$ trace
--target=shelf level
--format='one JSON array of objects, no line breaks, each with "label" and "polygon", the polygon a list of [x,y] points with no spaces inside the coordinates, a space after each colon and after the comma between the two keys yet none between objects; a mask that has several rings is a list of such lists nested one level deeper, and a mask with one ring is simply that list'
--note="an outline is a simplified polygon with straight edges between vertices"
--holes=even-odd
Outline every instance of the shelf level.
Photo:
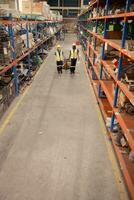
[{"label": "shelf level", "polygon": [[[116,67],[113,65],[112,61],[108,60],[100,60],[98,68],[95,66],[96,62],[91,58],[88,59],[92,61],[91,62],[92,67],[90,67],[89,71],[89,76],[100,108],[104,119],[104,121],[106,117],[105,112],[107,108],[111,111],[110,116],[113,116],[112,120],[116,118],[122,129],[122,132],[127,140],[131,150],[134,151],[134,118],[124,112],[120,113],[118,112],[118,108],[114,108],[114,102],[118,104],[118,95],[116,96],[117,93],[114,92],[117,85],[119,88],[131,102],[134,106],[134,92],[129,91],[128,85],[118,80],[117,73],[119,77],[119,73],[115,72]],[[104,5],[105,9],[106,16],[98,17],[93,17],[86,19],[90,16],[85,14],[85,17],[79,19],[79,26],[82,30],[86,32],[87,37],[90,39],[90,37],[96,40],[97,39],[102,44],[106,44],[118,51],[118,56],[123,59],[123,56],[127,56],[129,58],[134,61],[134,51],[130,51],[125,48],[121,48],[125,46],[125,42],[127,42],[126,37],[126,32],[127,20],[134,18],[134,12],[127,13],[130,8],[129,1],[124,2],[125,9],[126,7],[126,12],[121,14],[113,15],[108,15],[108,7],[109,9],[108,1],[105,1],[106,5]],[[107,30],[106,22],[110,19],[116,19],[120,20],[122,18],[125,22],[123,27],[122,38],[119,40],[111,39],[107,39],[103,36],[85,27],[90,23],[90,21],[94,20],[98,22],[98,20],[104,20],[104,34]],[[118,147],[115,143],[112,133],[108,131],[111,136],[113,145],[117,156],[127,184],[132,199],[134,199],[134,164],[129,160],[129,156],[124,148]],[[94,44],[88,44],[89,49],[91,52],[90,58],[95,55],[99,58],[100,49],[95,50]],[[105,92],[107,99],[100,98],[98,94],[98,87],[100,83],[101,89]],[[103,77],[103,79],[105,74],[109,74],[104,78],[110,81],[98,78],[101,73],[102,71]],[[96,23],[96,26],[94,30],[98,30],[98,23]],[[94,71],[97,76],[93,76],[92,71]],[[115,3],[115,0],[109,2],[110,4]],[[102,49],[101,54],[103,58],[103,47]],[[105,105],[109,105],[109,108],[104,107]],[[111,120],[112,125],[114,125],[114,121]],[[101,1],[98,1],[99,5],[101,5]],[[124,66],[120,63],[120,68]],[[98,69],[101,65],[101,71]],[[97,5],[93,7],[97,9]],[[95,78],[99,80],[91,80]],[[114,116],[113,114],[115,114],[115,118]]]},{"label": "shelf level", "polygon": [[103,36],[100,35],[96,33],[89,30],[83,26],[81,26],[83,29],[92,35],[100,40],[104,43],[106,43],[110,46],[117,50],[122,54],[130,58],[134,61],[134,52],[133,51],[129,51],[125,49],[121,48],[121,40],[116,40],[108,39],[104,39]]},{"label": "shelf level", "polygon": [[63,21],[59,21],[49,20],[40,21],[34,20],[36,21],[30,20],[6,20],[2,19],[4,20],[0,19],[0,24],[3,25],[11,25],[26,24],[36,24],[51,23],[60,23]]},{"label": "shelf level", "polygon": [[132,104],[133,106],[134,104],[134,91],[129,91],[127,84],[125,84],[121,81],[118,81],[116,75],[113,70],[114,66],[114,63],[113,65],[112,61],[105,60],[101,60],[101,62],[103,65],[107,70],[111,76],[114,80],[116,83],[117,81],[117,83],[119,87],[126,96],[130,101]]},{"label": "shelf level", "polygon": [[111,80],[100,80],[100,81],[102,88],[106,95],[111,106],[112,108],[113,106],[114,98],[114,94],[113,81]]},{"label": "shelf level", "polygon": [[[115,143],[114,138],[112,133],[108,131],[108,134],[109,132],[112,140],[112,143],[114,148],[119,161],[120,166],[125,178],[128,188],[129,191],[133,200],[134,197],[134,165],[130,160],[129,162],[128,155],[125,153],[124,153],[122,148],[118,147]],[[95,95],[99,104],[99,106],[103,115],[104,119],[104,121],[107,117],[111,117],[112,112],[111,107],[107,99],[100,99],[98,96],[98,90],[97,86],[99,82],[98,80],[92,80],[92,76],[90,70],[88,70],[88,72],[93,88]],[[124,115],[118,115],[117,121],[118,120],[122,119],[121,121],[121,125],[124,117],[122,116]],[[134,135],[130,136],[132,137],[131,140],[134,141]],[[128,120],[127,117],[126,119]],[[133,122],[132,123],[133,125]],[[127,136],[126,137],[127,139]]]},{"label": "shelf level", "polygon": [[131,196],[132,200],[134,199],[134,165],[130,160],[129,162],[128,155],[124,153],[123,152],[122,148],[118,147],[115,143],[114,138],[112,133],[110,133],[112,139],[112,143],[114,147],[117,157],[119,161],[120,166],[126,181],[128,188],[129,191]]},{"label": "shelf level", "polygon": [[39,42],[31,48],[25,51],[24,54],[23,54],[12,62],[12,63],[7,66],[3,67],[5,68],[0,71],[0,75],[1,75],[10,69],[15,66],[22,60],[31,53],[37,48],[50,39],[60,30],[60,28],[55,34]]},{"label": "shelf level", "polygon": [[88,20],[86,21],[99,20],[109,19],[120,18],[127,18],[134,17],[134,12],[127,12],[129,13],[125,12],[127,13],[116,14],[104,16],[98,16],[86,19]]},{"label": "shelf level", "polygon": [[117,81],[117,85],[118,84],[120,88],[130,101],[132,104],[133,106],[134,104],[134,91],[129,91],[127,84],[122,83],[121,81]]},{"label": "shelf level", "polygon": [[115,68],[114,63],[113,65],[112,61],[108,60],[101,60],[101,63],[106,69],[109,73],[110,75],[114,80],[116,83],[117,79],[116,76],[114,72],[113,68]]},{"label": "shelf level", "polygon": [[114,100],[113,87],[113,81],[100,81],[102,87],[105,93],[110,104],[113,109],[113,113],[114,112],[118,122],[120,125],[127,140],[132,150],[134,151],[134,118],[128,114],[126,113],[122,114],[121,112],[120,114],[117,108],[113,108],[113,105]]},{"label": "shelf level", "polygon": [[128,114],[126,113],[119,113],[119,112],[117,108],[114,108],[114,112],[118,122],[119,122],[120,125],[127,140],[132,150],[134,151],[134,118]]}]

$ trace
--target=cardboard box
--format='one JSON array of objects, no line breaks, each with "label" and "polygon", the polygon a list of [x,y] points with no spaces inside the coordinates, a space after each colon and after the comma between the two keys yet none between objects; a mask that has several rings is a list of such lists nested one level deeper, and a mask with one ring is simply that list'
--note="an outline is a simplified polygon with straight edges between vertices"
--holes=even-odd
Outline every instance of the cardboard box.
[{"label": "cardboard box", "polygon": [[22,0],[22,13],[27,14],[31,14],[32,10],[32,6],[31,1],[26,0]]},{"label": "cardboard box", "polygon": [[122,37],[122,32],[120,31],[108,31],[106,35],[106,39],[121,39]]},{"label": "cardboard box", "polygon": [[26,0],[22,0],[22,13],[27,14],[35,14],[42,15],[43,11],[43,3],[42,2],[36,3],[31,3],[31,1]]},{"label": "cardboard box", "polygon": [[42,16],[43,10],[43,3],[41,2],[37,3],[33,3],[32,9],[32,13],[35,14],[39,14],[40,15],[41,14]]}]

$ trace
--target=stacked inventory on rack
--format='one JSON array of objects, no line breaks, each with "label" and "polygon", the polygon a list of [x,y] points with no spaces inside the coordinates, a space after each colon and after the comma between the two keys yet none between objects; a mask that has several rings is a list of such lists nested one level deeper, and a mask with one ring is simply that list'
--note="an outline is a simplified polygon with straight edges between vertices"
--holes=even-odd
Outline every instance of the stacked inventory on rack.
[{"label": "stacked inventory on rack", "polygon": [[78,36],[83,48],[87,66],[87,70],[100,108],[110,137],[116,153],[132,199],[134,199],[134,0],[128,0],[91,0],[89,6],[88,10],[80,14],[78,18]]},{"label": "stacked inventory on rack", "polygon": [[29,85],[33,77],[48,54],[50,49],[55,45],[57,40],[60,39],[60,35],[62,31],[62,20],[45,20],[44,17],[39,16],[38,18],[34,16],[25,16],[21,17],[17,15],[14,11],[11,14],[9,10],[0,9],[0,117],[2,116],[14,98],[24,89],[26,85]]}]

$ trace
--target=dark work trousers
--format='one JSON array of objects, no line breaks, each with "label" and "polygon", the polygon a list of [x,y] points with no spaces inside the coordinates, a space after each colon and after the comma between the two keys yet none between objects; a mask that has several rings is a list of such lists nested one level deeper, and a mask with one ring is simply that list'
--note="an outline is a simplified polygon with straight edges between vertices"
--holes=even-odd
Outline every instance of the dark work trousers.
[{"label": "dark work trousers", "polygon": [[57,61],[57,70],[59,74],[62,73],[63,61]]},{"label": "dark work trousers", "polygon": [[77,61],[77,59],[71,59],[71,60],[70,73],[73,74],[75,73],[75,69]]}]

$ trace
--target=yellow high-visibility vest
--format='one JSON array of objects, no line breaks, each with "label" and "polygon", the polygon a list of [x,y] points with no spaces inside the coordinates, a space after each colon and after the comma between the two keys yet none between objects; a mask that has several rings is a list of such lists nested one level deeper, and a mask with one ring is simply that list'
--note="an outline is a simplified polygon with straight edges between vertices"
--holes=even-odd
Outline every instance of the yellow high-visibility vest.
[{"label": "yellow high-visibility vest", "polygon": [[78,50],[77,49],[73,50],[72,48],[71,53],[71,59],[77,59],[78,55]]},{"label": "yellow high-visibility vest", "polygon": [[63,52],[61,51],[56,51],[56,61],[63,61]]}]

